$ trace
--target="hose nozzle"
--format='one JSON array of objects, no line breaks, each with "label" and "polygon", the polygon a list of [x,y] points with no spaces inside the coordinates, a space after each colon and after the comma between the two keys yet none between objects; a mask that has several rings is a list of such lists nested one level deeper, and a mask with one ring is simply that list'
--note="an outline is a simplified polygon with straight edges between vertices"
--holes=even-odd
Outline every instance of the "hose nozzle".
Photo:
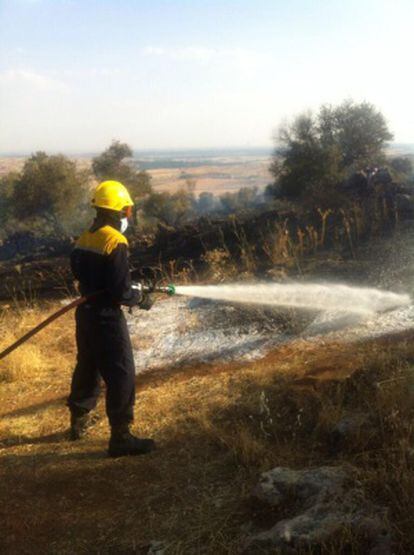
[{"label": "hose nozzle", "polygon": [[156,292],[165,293],[170,296],[171,296],[175,295],[176,291],[175,285],[173,284],[168,284],[167,286],[161,287],[156,287],[155,290]]},{"label": "hose nozzle", "polygon": [[172,296],[176,294],[176,289],[174,284],[169,284],[166,286],[157,286],[153,284],[137,283],[132,284],[132,288],[140,291],[143,293],[163,293]]}]

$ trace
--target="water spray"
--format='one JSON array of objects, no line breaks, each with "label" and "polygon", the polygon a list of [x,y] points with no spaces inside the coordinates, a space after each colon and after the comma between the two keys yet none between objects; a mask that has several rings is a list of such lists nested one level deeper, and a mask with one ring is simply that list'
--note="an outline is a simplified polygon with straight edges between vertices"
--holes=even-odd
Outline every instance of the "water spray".
[{"label": "water spray", "polygon": [[339,284],[327,283],[323,284],[305,283],[271,283],[239,284],[204,285],[195,285],[175,286],[176,295],[183,295],[219,301],[267,306],[303,309],[321,311],[335,311],[339,313],[355,313],[368,316],[377,313],[391,310],[411,304],[410,296],[406,294],[400,294],[367,287],[357,287]]},{"label": "water spray", "polygon": [[[399,294],[372,288],[351,286],[329,283],[322,284],[302,283],[290,283],[286,284],[274,283],[202,285],[192,285],[176,286],[172,284],[162,286],[152,282],[140,282],[132,285],[133,289],[139,290],[144,294],[160,293],[170,296],[181,295],[231,303],[250,304],[265,306],[292,308],[317,311],[334,311],[338,313],[353,313],[368,317],[378,313],[394,310],[398,308],[407,306],[412,303],[410,296],[406,294]],[[68,311],[89,301],[103,292],[97,292],[90,296],[78,298],[54,313],[7,348],[0,353],[0,361],[41,330]]]}]

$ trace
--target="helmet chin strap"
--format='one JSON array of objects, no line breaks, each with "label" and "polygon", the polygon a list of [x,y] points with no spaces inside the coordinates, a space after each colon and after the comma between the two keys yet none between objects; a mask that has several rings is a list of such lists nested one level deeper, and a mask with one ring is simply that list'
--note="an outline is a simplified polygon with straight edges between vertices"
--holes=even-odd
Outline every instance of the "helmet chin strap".
[{"label": "helmet chin strap", "polygon": [[130,206],[125,206],[122,212],[123,213],[123,217],[130,218],[132,215],[132,207]]}]

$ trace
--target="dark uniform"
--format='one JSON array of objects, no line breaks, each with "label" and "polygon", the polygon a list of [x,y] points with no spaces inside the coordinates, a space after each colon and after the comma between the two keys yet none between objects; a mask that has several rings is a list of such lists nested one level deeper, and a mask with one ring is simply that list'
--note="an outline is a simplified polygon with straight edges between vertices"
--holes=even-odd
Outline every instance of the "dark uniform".
[{"label": "dark uniform", "polygon": [[133,421],[133,410],[135,398],[135,369],[130,339],[125,318],[120,305],[131,307],[140,303],[139,293],[131,288],[131,281],[128,263],[128,241],[114,226],[105,222],[95,223],[91,230],[83,233],[77,242],[71,256],[71,265],[74,276],[80,282],[80,291],[83,296],[96,295],[76,310],[76,339],[78,351],[77,364],[74,371],[68,405],[73,416],[83,416],[95,407],[99,393],[101,375],[106,385],[106,410],[111,427],[126,425]]}]

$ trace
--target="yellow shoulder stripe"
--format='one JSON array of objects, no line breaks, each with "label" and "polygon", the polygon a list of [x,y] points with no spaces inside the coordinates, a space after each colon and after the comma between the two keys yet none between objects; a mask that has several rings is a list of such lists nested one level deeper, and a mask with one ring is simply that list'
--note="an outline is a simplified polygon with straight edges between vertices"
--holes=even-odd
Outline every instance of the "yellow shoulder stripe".
[{"label": "yellow shoulder stripe", "polygon": [[110,226],[105,226],[92,233],[89,231],[84,232],[79,238],[76,244],[76,248],[93,252],[104,255],[109,255],[114,251],[119,244],[124,244],[128,247],[128,242],[124,235]]}]

